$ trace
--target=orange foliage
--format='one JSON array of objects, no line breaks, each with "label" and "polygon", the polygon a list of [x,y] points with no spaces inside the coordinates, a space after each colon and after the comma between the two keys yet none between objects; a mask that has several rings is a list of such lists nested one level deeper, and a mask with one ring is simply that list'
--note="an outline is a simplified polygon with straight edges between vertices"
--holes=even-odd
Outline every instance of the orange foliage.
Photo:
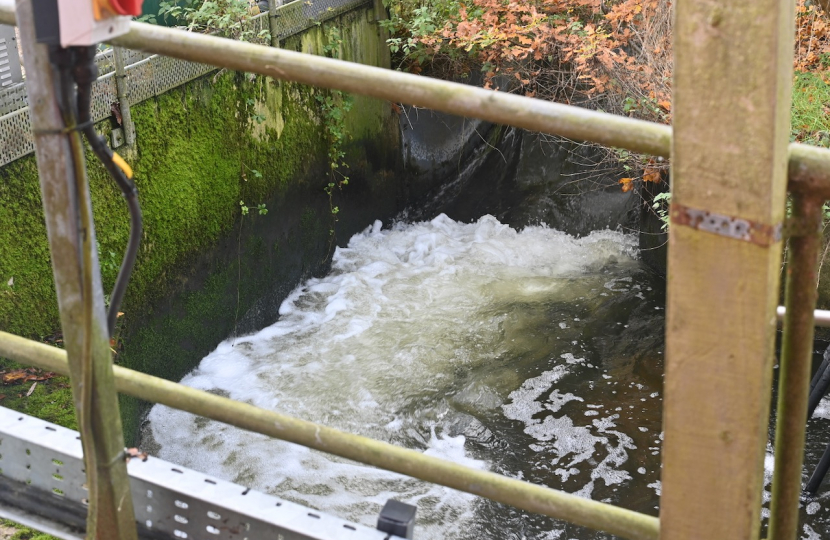
[{"label": "orange foliage", "polygon": [[[670,123],[672,111],[671,87],[672,69],[671,33],[671,0],[458,0],[457,14],[430,33],[415,38],[419,45],[438,55],[448,49],[465,52],[483,66],[485,87],[519,92],[532,97],[585,104],[594,100],[606,111]],[[830,67],[830,18],[814,0],[796,0],[796,29],[794,66],[797,71],[826,72]],[[618,182],[625,193],[634,189],[635,181],[659,183],[667,163],[649,160],[640,178],[623,178]]]},{"label": "orange foliage", "polygon": [[[668,84],[670,73],[656,70],[649,60],[654,55],[666,55],[670,48],[667,35],[643,39],[653,28],[653,20],[659,11],[668,12],[671,4],[666,0],[622,0],[612,4],[598,0],[459,0],[457,15],[431,33],[418,38],[419,44],[438,53],[444,45],[468,52],[485,68],[485,87],[494,88],[509,84],[511,90],[517,90],[527,95],[554,98],[561,92],[572,97],[574,88],[587,99],[610,91],[627,96],[632,88],[636,88],[639,98],[653,104],[647,115],[668,121],[671,108]],[[551,73],[561,73],[564,68],[570,75],[570,88],[554,88],[562,80],[552,81]],[[643,51],[643,46],[649,46],[651,50]]]},{"label": "orange foliage", "polygon": [[804,0],[797,0],[796,11],[796,35],[794,68],[798,71],[826,71],[830,62],[830,22],[827,15],[817,3]]},{"label": "orange foliage", "polygon": [[[672,109],[670,84],[672,73],[670,12],[672,0],[458,0],[457,14],[430,33],[415,39],[420,45],[438,54],[445,46],[467,52],[484,67],[486,87],[520,92],[526,95],[569,102],[591,100],[603,96],[605,110],[670,123]],[[795,57],[794,68],[801,71],[824,71],[830,67],[830,19],[814,0],[797,0]],[[569,71],[571,88],[563,88],[563,77],[553,80],[552,74]]]}]

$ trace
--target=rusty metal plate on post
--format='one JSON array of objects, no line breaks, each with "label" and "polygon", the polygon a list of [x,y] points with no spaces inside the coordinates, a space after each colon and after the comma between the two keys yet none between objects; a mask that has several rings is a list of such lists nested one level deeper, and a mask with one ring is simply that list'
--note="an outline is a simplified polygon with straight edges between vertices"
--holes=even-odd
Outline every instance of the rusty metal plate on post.
[{"label": "rusty metal plate on post", "polygon": [[687,207],[676,203],[672,203],[670,213],[672,226],[677,225],[685,226],[734,239],[751,243],[761,246],[770,246],[782,240],[783,224],[773,225],[755,222],[747,219],[714,213],[704,210]]}]

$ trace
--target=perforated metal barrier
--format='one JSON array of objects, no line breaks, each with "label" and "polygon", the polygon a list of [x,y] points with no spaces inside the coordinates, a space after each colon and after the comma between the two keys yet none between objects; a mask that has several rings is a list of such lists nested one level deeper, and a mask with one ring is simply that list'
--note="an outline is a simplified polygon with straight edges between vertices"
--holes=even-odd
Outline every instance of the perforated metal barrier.
[{"label": "perforated metal barrier", "polygon": [[22,74],[20,58],[18,52],[16,35],[14,27],[6,25],[0,25],[0,88],[4,88],[22,81]]},{"label": "perforated metal barrier", "polygon": [[[20,67],[13,27],[0,26],[0,116],[0,166],[34,152],[34,148],[25,87],[20,76]],[[159,95],[217,69],[212,66],[128,50],[123,52],[126,67],[127,97],[132,105]],[[277,38],[284,39],[346,12],[371,2],[371,0],[296,0],[277,9]],[[99,77],[93,88],[92,115],[94,121],[98,122],[111,116],[118,103],[115,76],[114,51],[111,49],[97,54],[96,61],[99,71]],[[250,41],[267,46],[269,39],[259,36],[261,30],[268,29],[268,12],[250,18],[247,33],[257,36]],[[12,68],[4,64],[4,60],[16,60],[16,77]],[[11,39],[4,38],[3,28],[11,30]],[[9,77],[3,78],[6,72],[13,74]],[[14,81],[6,86],[5,80]]]},{"label": "perforated metal barrier", "polygon": [[[279,30],[276,37],[282,39],[301,32],[321,22],[328,20],[357,7],[370,2],[370,0],[311,0],[288,2],[277,10],[277,22]],[[268,19],[263,19],[266,25]]]},{"label": "perforated metal barrier", "polygon": [[[130,458],[127,466],[140,537],[156,539],[227,540],[257,540],[267,538],[277,540],[322,539],[353,540],[387,540],[399,537],[326,514],[155,458],[147,456]],[[4,408],[0,407],[0,516],[23,521],[62,538],[81,539],[86,515],[86,491],[82,449],[79,434],[74,431]]]}]

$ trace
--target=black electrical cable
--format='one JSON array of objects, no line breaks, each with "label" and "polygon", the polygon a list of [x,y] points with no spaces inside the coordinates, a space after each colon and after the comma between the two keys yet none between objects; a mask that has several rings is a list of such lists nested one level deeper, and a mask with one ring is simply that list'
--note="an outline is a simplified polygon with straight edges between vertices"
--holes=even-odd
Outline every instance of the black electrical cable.
[{"label": "black electrical cable", "polygon": [[128,205],[131,221],[130,235],[126,250],[110,299],[110,304],[107,316],[109,335],[113,335],[120,305],[123,299],[138,252],[142,233],[142,217],[135,186],[113,160],[113,153],[103,138],[96,133],[92,124],[91,109],[92,83],[97,79],[97,67],[95,63],[96,47],[73,47],[74,57],[73,77],[77,85],[77,100],[78,122],[93,151],[105,167],[123,193]]},{"label": "black electrical cable", "polygon": [[[830,348],[824,352],[823,362],[814,376],[811,381],[809,398],[808,399],[808,420],[811,418],[820,401],[825,395],[830,384]],[[828,444],[816,468],[805,486],[805,491],[812,494],[815,494],[830,469],[830,444]]]},{"label": "black electrical cable", "polygon": [[[74,171],[74,200],[68,204],[74,204],[78,218],[79,239],[78,244],[81,275],[82,279],[82,324],[83,334],[80,361],[80,382],[76,386],[80,391],[78,414],[78,422],[88,475],[90,525],[94,528],[96,521],[99,488],[97,478],[99,465],[96,452],[89,447],[94,442],[94,430],[92,420],[92,398],[94,382],[92,355],[93,284],[94,280],[92,272],[93,250],[89,233],[93,227],[92,211],[87,192],[83,144],[78,130],[75,91],[71,73],[74,58],[71,50],[55,47],[50,49],[50,61],[57,76],[57,85],[56,92],[65,127],[64,131],[68,137]],[[94,530],[89,534],[95,536]]]},{"label": "black electrical cable", "polygon": [[815,494],[830,469],[830,443],[825,450],[815,470],[806,484],[805,491],[811,494]]}]

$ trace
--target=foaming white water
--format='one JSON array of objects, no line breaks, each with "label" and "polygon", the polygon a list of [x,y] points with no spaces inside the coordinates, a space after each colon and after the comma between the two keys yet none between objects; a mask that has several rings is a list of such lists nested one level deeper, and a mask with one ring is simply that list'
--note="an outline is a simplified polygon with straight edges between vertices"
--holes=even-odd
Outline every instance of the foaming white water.
[{"label": "foaming white water", "polygon": [[[547,452],[564,482],[586,465],[598,443],[605,448],[604,455],[579,492],[589,497],[598,478],[613,486],[631,478],[620,469],[633,445],[630,438],[614,428],[618,413],[589,418],[583,427],[566,415],[535,418],[542,411],[555,413],[567,405],[582,405],[583,397],[557,390],[554,383],[575,370],[600,370],[583,359],[571,335],[581,323],[579,317],[559,317],[550,306],[573,303],[594,306],[605,297],[631,292],[631,279],[601,271],[608,266],[635,267],[636,238],[611,231],[598,231],[580,240],[541,226],[518,232],[488,216],[466,225],[441,216],[429,222],[381,230],[380,222],[352,239],[348,248],[337,250],[329,277],[311,280],[292,292],[281,307],[278,323],[253,335],[223,342],[182,383],[315,422],[413,448],[477,468],[493,468],[493,455],[481,451],[494,437],[487,420],[522,423],[524,432]],[[418,504],[418,538],[467,538],[477,510],[474,497],[242,431],[158,405],[151,410],[148,435],[158,444],[160,457],[370,525],[388,497]],[[541,362],[550,368],[529,378],[523,369]],[[551,352],[552,338],[568,343],[571,350]],[[470,448],[471,437],[482,444]],[[548,322],[558,331],[553,337]]]}]

